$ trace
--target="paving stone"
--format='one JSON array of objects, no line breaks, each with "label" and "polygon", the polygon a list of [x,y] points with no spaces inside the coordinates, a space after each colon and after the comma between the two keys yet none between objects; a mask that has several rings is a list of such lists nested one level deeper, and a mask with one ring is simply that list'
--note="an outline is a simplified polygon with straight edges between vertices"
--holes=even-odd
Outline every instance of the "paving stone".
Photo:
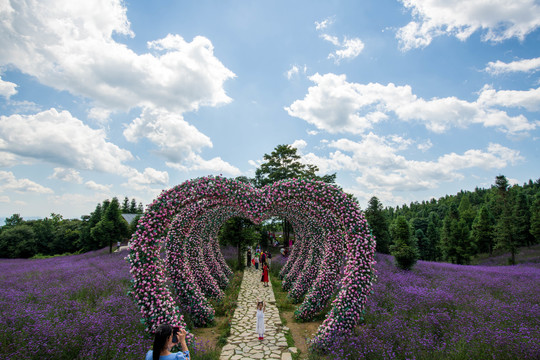
[{"label": "paving stone", "polygon": [[[288,348],[284,334],[284,329],[289,329],[282,325],[279,315],[279,311],[275,305],[275,299],[272,287],[263,287],[260,281],[261,272],[252,268],[245,271],[238,298],[237,305],[231,324],[231,335],[228,339],[228,343],[223,347],[220,360],[277,359],[283,359],[283,351]],[[258,335],[255,331],[256,323],[256,302],[264,299],[266,304],[265,319],[265,329],[264,340],[258,340]],[[289,352],[285,351],[290,357],[285,359],[292,359]]]}]

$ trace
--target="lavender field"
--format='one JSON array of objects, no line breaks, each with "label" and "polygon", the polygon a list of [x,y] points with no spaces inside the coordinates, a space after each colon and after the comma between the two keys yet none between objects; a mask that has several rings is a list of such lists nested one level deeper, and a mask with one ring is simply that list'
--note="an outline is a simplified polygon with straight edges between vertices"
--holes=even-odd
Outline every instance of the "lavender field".
[{"label": "lavender field", "polygon": [[412,271],[402,271],[394,267],[392,256],[377,254],[378,279],[374,287],[374,294],[369,298],[364,323],[353,337],[345,339],[336,339],[336,343],[343,342],[327,358],[336,359],[540,359],[540,264],[531,263],[514,266],[467,266],[419,261]]},{"label": "lavender field", "polygon": [[[353,337],[343,340],[345,345],[335,348],[328,358],[337,359],[365,358],[372,359],[538,359],[540,352],[540,265],[531,263],[512,267],[492,266],[462,266],[420,261],[412,272],[399,271],[394,267],[390,256],[378,255],[378,278],[365,315],[365,323]],[[32,260],[0,260],[0,359],[141,359],[152,344],[139,321],[138,310],[126,293],[130,279],[128,267],[123,254],[108,254],[105,250],[80,255]],[[202,355],[203,349],[195,351]]]}]

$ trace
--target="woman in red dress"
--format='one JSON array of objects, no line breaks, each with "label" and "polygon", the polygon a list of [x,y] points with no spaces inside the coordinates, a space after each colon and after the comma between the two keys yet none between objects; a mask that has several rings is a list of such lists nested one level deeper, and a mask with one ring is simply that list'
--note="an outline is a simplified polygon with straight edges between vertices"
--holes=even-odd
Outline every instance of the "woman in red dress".
[{"label": "woman in red dress", "polygon": [[268,271],[268,266],[266,262],[264,262],[262,268],[263,271],[262,272],[261,282],[263,282],[263,286],[268,287],[269,278]]}]

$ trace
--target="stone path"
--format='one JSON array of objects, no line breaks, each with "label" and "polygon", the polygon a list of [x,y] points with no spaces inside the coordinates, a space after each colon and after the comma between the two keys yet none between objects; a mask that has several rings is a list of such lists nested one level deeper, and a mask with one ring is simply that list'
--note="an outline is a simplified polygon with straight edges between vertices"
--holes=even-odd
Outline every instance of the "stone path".
[{"label": "stone path", "polygon": [[[245,270],[238,298],[238,302],[231,325],[231,334],[226,345],[222,349],[220,360],[240,360],[265,359],[288,360],[292,359],[290,350],[295,351],[295,347],[289,350],[284,333],[288,328],[282,326],[278,310],[275,304],[275,299],[271,284],[267,287],[263,287],[261,280],[262,272],[251,267]],[[262,300],[266,302],[265,320],[265,329],[264,340],[259,340],[256,331],[256,303]]]}]

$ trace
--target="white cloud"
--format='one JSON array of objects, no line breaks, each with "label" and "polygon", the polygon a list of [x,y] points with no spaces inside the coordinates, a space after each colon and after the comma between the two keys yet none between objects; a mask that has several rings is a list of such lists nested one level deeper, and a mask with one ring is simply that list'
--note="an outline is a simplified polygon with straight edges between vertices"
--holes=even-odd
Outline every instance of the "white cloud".
[{"label": "white cloud", "polygon": [[430,139],[429,139],[423,143],[418,144],[417,147],[417,148],[423,152],[425,152],[430,149],[433,145]]},{"label": "white cloud", "polygon": [[307,145],[307,143],[306,141],[302,139],[297,139],[299,140],[295,140],[291,145],[291,147],[295,148],[299,150],[300,150],[304,149]]},{"label": "white cloud", "polygon": [[288,80],[290,80],[293,76],[298,74],[299,73],[299,69],[298,66],[294,65],[291,67],[292,68],[288,70],[286,75]]},{"label": "white cloud", "polygon": [[308,66],[304,65],[303,68],[298,67],[300,66],[294,65],[287,71],[286,76],[288,80],[290,80],[301,72],[305,75],[307,71],[307,67]]},{"label": "white cloud", "polygon": [[400,48],[405,51],[415,48],[420,48],[428,46],[434,37],[445,35],[454,36],[463,41],[477,31],[482,31],[482,40],[498,42],[515,37],[522,41],[528,34],[540,26],[540,5],[534,0],[494,0],[490,1],[480,0],[460,0],[450,1],[428,0],[401,0],[406,8],[411,10],[414,20],[398,30],[396,36],[400,43]]},{"label": "white cloud", "polygon": [[8,203],[10,202],[10,198],[6,195],[0,195],[0,203]]},{"label": "white cloud", "polygon": [[524,133],[534,130],[538,125],[528,121],[524,115],[511,116],[498,108],[503,107],[523,107],[534,111],[538,106],[538,89],[521,92],[495,92],[487,87],[483,87],[477,102],[470,102],[453,97],[425,100],[414,95],[409,85],[397,86],[391,83],[384,85],[376,83],[362,84],[346,82],[346,75],[327,74],[321,75],[317,73],[309,78],[316,85],[309,88],[304,99],[294,101],[290,106],[285,108],[289,115],[300,118],[322,130],[332,133],[348,133],[361,134],[370,129],[377,123],[387,119],[392,113],[401,121],[418,121],[434,132],[441,133],[452,127],[464,128],[472,124],[481,124],[486,127],[494,127],[509,134]]},{"label": "white cloud", "polygon": [[198,36],[188,43],[181,36],[169,34],[165,38],[148,42],[149,53],[137,54],[125,45],[115,41],[112,35],[133,36],[122,0],[96,1],[83,1],[61,0],[44,3],[36,0],[3,2],[0,8],[0,49],[0,65],[10,64],[24,73],[36,77],[42,84],[90,98],[101,108],[124,110],[140,106],[155,106],[181,112],[194,110],[203,105],[213,106],[231,101],[223,88],[223,82],[236,76],[214,56],[212,43],[206,37]]},{"label": "white cloud", "polygon": [[66,111],[59,112],[53,108],[34,115],[22,115],[0,116],[0,150],[19,156],[36,159],[77,169],[96,170],[126,176],[134,170],[123,163],[132,159],[132,155],[129,151],[122,149],[106,140],[105,131],[92,129]]},{"label": "white cloud", "polygon": [[49,178],[62,180],[63,181],[76,183],[81,184],[82,182],[82,178],[80,175],[79,171],[78,171],[74,169],[68,169],[59,167],[55,167],[53,173]]},{"label": "white cloud", "polygon": [[37,183],[25,178],[17,179],[13,173],[5,171],[0,171],[0,192],[7,191],[15,191],[19,193],[53,193],[52,189],[45,187]]},{"label": "white cloud", "polygon": [[510,164],[515,164],[524,159],[518,151],[496,144],[490,144],[486,150],[472,149],[460,154],[452,153],[444,155],[433,161],[410,160],[399,154],[399,151],[404,150],[408,144],[412,144],[411,140],[393,136],[383,137],[371,133],[362,136],[362,140],[358,142],[346,139],[341,139],[330,142],[328,146],[337,149],[326,157],[320,157],[312,153],[307,154],[302,157],[303,161],[317,165],[322,173],[326,173],[341,170],[358,173],[357,182],[375,193],[387,192],[389,194],[395,191],[415,191],[435,188],[442,182],[447,182],[463,178],[462,170],[475,167],[486,169],[501,169]]},{"label": "white cloud", "polygon": [[97,191],[108,193],[113,185],[107,185],[99,184],[93,181],[94,180],[90,180],[85,183],[85,185],[86,187],[92,190]]},{"label": "white cloud", "polygon": [[535,71],[540,69],[540,57],[535,58],[518,60],[509,63],[505,63],[499,60],[495,62],[489,62],[487,66],[484,70],[489,73],[496,75],[513,72],[528,72]]},{"label": "white cloud", "polygon": [[357,57],[362,51],[364,47],[364,43],[358,38],[350,38],[345,37],[341,43],[337,37],[326,34],[321,34],[321,37],[325,40],[330,42],[334,45],[341,48],[330,54],[328,56],[329,59],[334,59],[335,64],[339,64],[340,61],[344,59],[353,59]]},{"label": "white cloud", "polygon": [[172,113],[162,109],[144,108],[139,118],[136,118],[124,131],[124,135],[128,141],[136,142],[143,138],[147,138],[159,147],[158,153],[163,156],[171,162],[181,162],[185,160],[195,152],[200,152],[203,147],[212,147],[212,143],[210,139],[184,120],[181,114]]},{"label": "white cloud", "polygon": [[334,21],[333,17],[331,17],[324,19],[325,20],[319,22],[315,21],[316,29],[316,30],[320,30],[325,29],[333,23]]},{"label": "white cloud", "polygon": [[162,187],[167,185],[169,181],[169,174],[165,171],[161,171],[151,168],[146,168],[143,173],[137,171],[130,177],[128,179],[127,183],[123,184],[125,186],[137,191],[142,191],[155,192],[156,189],[151,188],[150,185],[159,185]]},{"label": "white cloud", "polygon": [[540,111],[540,87],[536,89],[532,89],[525,91],[503,90],[497,91],[489,86],[484,86],[478,98],[478,103],[488,107],[494,106],[507,107],[516,107],[523,108],[529,111]]},{"label": "white cloud", "polygon": [[7,99],[11,98],[9,97],[17,93],[16,87],[18,86],[14,83],[2,80],[1,75],[0,77],[0,96],[4,96]]},{"label": "white cloud", "polygon": [[364,47],[364,43],[358,38],[351,38],[353,39],[344,38],[343,42],[340,45],[341,49],[337,50],[333,53],[329,54],[329,58],[333,58],[336,63],[338,63],[344,59],[353,59],[357,57],[362,51]]},{"label": "white cloud", "polygon": [[225,161],[220,158],[222,157],[215,157],[209,160],[202,159],[198,154],[191,154],[182,164],[176,163],[166,162],[167,166],[186,172],[191,171],[206,171],[211,173],[215,173],[226,174],[233,176],[237,176],[241,175],[241,171],[236,167]]},{"label": "white cloud", "polygon": [[92,108],[88,111],[88,118],[96,120],[99,123],[103,124],[107,122],[112,112],[112,111],[107,109],[96,107]]}]

